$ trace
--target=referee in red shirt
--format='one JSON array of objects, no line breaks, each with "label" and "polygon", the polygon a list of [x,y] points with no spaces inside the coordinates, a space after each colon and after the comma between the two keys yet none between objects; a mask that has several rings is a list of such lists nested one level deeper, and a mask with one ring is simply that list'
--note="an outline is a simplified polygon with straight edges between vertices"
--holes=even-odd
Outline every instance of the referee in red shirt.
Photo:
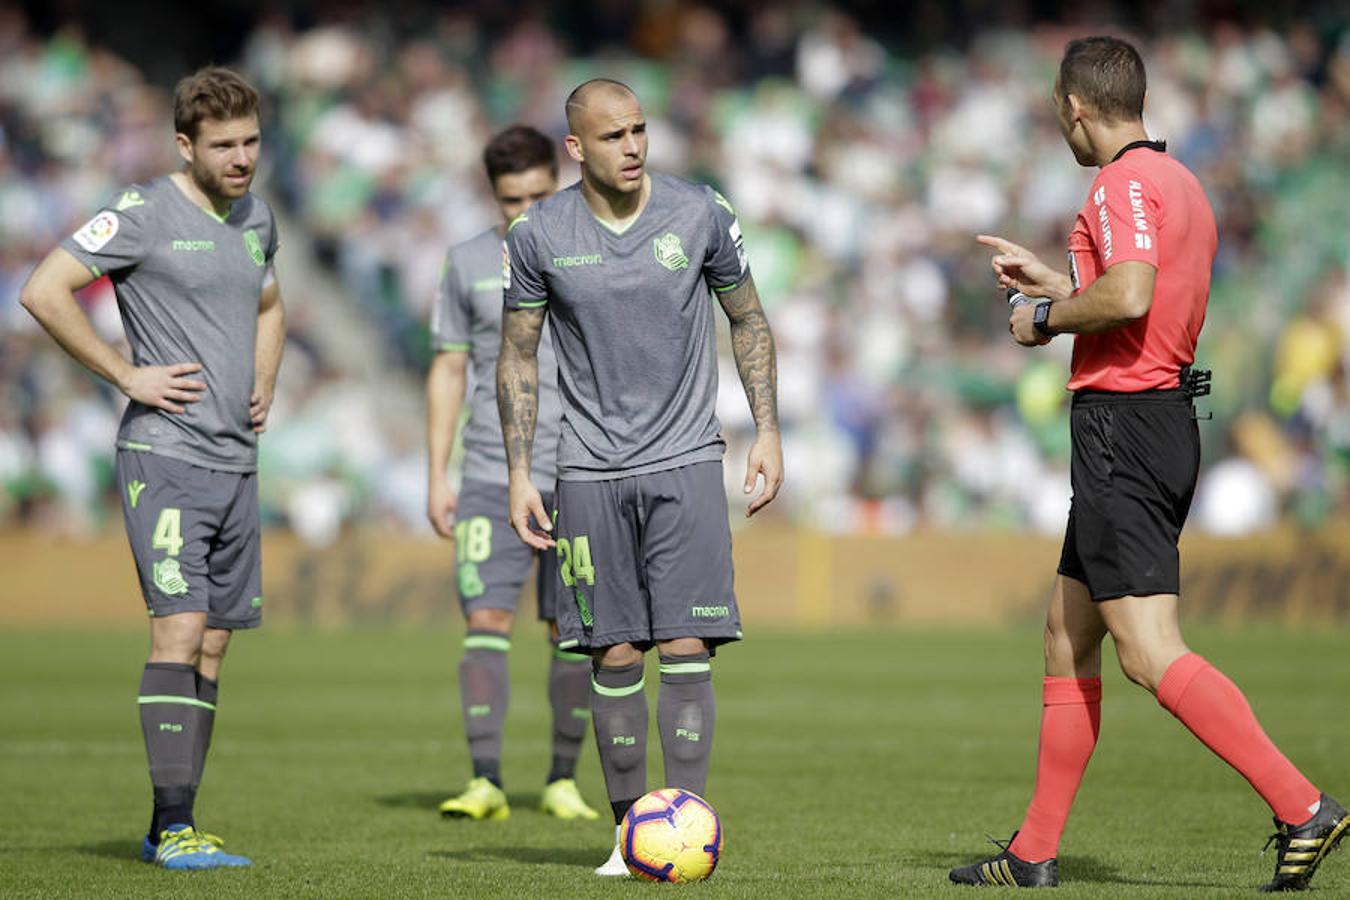
[{"label": "referee in red shirt", "polygon": [[1068,43],[1053,94],[1062,134],[1080,165],[1101,168],[1069,238],[1070,274],[1055,271],[1023,247],[993,235],[977,239],[997,251],[991,263],[1000,286],[1042,300],[1013,307],[1009,325],[1015,341],[1031,348],[1061,333],[1075,333],[1069,389],[1074,392],[1071,416],[1073,500],[1046,626],[1043,704],[1035,792],[1021,827],[999,855],[950,871],[952,882],[979,885],[1052,886],[1058,884],[1057,848],[1076,792],[1096,743],[1100,720],[1102,639],[1111,634],[1123,672],[1250,782],[1275,813],[1278,850],[1275,875],[1265,891],[1302,889],[1350,826],[1345,808],[1308,781],[1267,737],[1238,687],[1182,641],[1178,620],[1179,558],[1177,544],[1194,492],[1200,455],[1199,438],[1187,376],[1204,318],[1217,237],[1214,216],[1196,177],[1147,136],[1141,121],[1146,84],[1143,62],[1133,46],[1114,37],[1091,37]]}]

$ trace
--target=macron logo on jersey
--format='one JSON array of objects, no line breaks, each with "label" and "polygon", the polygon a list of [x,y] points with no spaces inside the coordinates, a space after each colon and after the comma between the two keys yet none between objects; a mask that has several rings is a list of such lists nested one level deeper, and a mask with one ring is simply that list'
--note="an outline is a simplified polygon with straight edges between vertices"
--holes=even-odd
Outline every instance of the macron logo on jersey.
[{"label": "macron logo on jersey", "polygon": [[602,264],[603,260],[601,254],[584,254],[586,255],[564,256],[552,257],[552,263],[557,268],[567,268],[583,266],[598,265]]},{"label": "macron logo on jersey", "polygon": [[115,209],[119,212],[145,204],[145,201],[137,191],[125,191],[117,201]]},{"label": "macron logo on jersey", "polygon": [[1147,250],[1152,248],[1152,241],[1143,203],[1142,184],[1134,179],[1128,182],[1128,193],[1135,230],[1135,248]]},{"label": "macron logo on jersey", "polygon": [[1102,254],[1104,262],[1111,259],[1113,250],[1113,241],[1109,215],[1104,201],[1106,194],[1104,186],[1100,186],[1093,196],[1093,201],[1097,208],[1097,213],[1102,235]]}]

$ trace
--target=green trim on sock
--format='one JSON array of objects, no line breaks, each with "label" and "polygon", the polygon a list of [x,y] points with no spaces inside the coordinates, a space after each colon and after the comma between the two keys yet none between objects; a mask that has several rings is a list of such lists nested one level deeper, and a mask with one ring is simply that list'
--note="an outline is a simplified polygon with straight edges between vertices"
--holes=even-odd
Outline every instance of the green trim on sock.
[{"label": "green trim on sock", "polygon": [[592,677],[592,686],[595,693],[608,697],[619,697],[628,696],[643,690],[645,682],[645,677],[640,679],[636,684],[624,687],[614,688],[610,688],[600,684]]},{"label": "green trim on sock", "polygon": [[660,674],[682,674],[710,672],[711,667],[709,662],[698,662],[696,663],[674,663],[670,664],[664,663],[660,664]]},{"label": "green trim on sock", "polygon": [[138,696],[138,704],[142,705],[158,703],[188,705],[215,711],[216,705],[194,698],[170,695]]},{"label": "green trim on sock", "polygon": [[484,649],[505,652],[510,650],[511,643],[509,638],[489,635],[469,635],[464,638],[463,645],[465,649]]},{"label": "green trim on sock", "polygon": [[553,650],[553,658],[561,661],[570,662],[581,662],[590,660],[590,655],[583,653],[574,653],[555,647]]}]

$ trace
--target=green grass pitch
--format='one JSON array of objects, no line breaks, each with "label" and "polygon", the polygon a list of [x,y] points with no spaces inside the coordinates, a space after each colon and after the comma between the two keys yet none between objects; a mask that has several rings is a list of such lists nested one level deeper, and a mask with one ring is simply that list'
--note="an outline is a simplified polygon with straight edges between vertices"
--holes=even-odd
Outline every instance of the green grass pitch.
[{"label": "green grass pitch", "polygon": [[[714,660],[719,710],[709,797],[723,818],[727,838],[722,864],[709,883],[678,887],[598,880],[591,873],[612,845],[609,823],[557,823],[534,810],[547,762],[546,652],[537,625],[520,628],[512,653],[513,692],[503,769],[514,812],[507,822],[441,821],[434,806],[467,779],[454,680],[460,632],[433,628],[375,628],[314,632],[275,627],[238,635],[226,664],[215,744],[198,805],[198,822],[256,861],[251,870],[171,874],[136,861],[148,813],[148,787],[134,696],[147,639],[141,633],[12,632],[0,637],[0,897],[619,897],[670,891],[702,897],[968,897],[972,889],[947,885],[946,870],[992,851],[984,833],[1005,837],[1018,824],[1032,787],[1039,707],[1040,629],[806,634],[755,633]],[[1068,828],[1061,858],[1062,897],[1236,897],[1250,894],[1273,871],[1273,855],[1258,855],[1271,823],[1261,800],[1143,692],[1125,682],[1108,653],[1102,737]],[[1242,685],[1273,737],[1315,782],[1344,799],[1350,797],[1350,631],[1210,628],[1192,628],[1189,641]],[[1313,885],[1319,896],[1350,895],[1350,852],[1332,854]],[[603,808],[605,794],[589,736],[578,779],[589,801]],[[654,750],[648,783],[659,787],[659,747]]]}]

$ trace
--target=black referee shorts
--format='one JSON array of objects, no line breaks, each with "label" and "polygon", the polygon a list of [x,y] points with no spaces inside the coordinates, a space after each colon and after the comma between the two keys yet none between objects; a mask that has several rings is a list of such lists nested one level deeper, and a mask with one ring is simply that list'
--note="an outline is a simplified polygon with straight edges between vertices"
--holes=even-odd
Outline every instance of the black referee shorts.
[{"label": "black referee shorts", "polygon": [[1085,583],[1094,601],[1130,595],[1178,594],[1180,585],[1178,540],[1193,498],[1200,459],[1199,435],[1191,398],[1180,389],[1127,393],[1080,391],[1074,397],[1071,412],[1072,461],[1071,466],[1072,501],[1058,573]]}]

